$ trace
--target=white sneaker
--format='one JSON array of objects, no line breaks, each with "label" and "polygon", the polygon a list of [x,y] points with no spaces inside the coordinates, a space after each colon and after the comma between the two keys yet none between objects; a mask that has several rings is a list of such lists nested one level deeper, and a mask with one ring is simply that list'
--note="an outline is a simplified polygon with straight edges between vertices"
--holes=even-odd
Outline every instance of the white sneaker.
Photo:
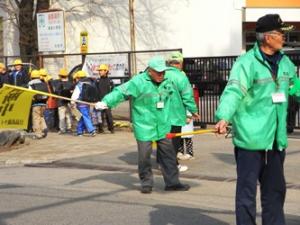
[{"label": "white sneaker", "polygon": [[188,160],[193,159],[193,156],[189,154],[185,154],[179,153],[177,155],[177,159],[182,160]]},{"label": "white sneaker", "polygon": [[184,157],[186,160],[190,160],[195,159],[193,158],[195,157],[190,154],[185,154]]},{"label": "white sneaker", "polygon": [[182,158],[182,160],[189,160],[193,157],[189,154],[184,154]]},{"label": "white sneaker", "polygon": [[177,155],[177,159],[182,160],[183,160],[184,156],[184,154],[180,152],[178,152]]},{"label": "white sneaker", "polygon": [[189,160],[192,160],[196,158],[190,154],[187,154],[189,158]]},{"label": "white sneaker", "polygon": [[177,165],[179,172],[184,172],[188,170],[188,167],[185,165],[178,164],[178,167]]}]

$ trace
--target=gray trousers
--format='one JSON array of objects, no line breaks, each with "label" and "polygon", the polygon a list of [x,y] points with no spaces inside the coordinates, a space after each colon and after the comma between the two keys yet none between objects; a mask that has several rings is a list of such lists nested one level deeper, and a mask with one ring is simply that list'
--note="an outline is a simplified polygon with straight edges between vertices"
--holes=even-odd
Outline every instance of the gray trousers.
[{"label": "gray trousers", "polygon": [[[179,178],[179,174],[176,162],[176,157],[174,153],[174,149],[171,140],[165,138],[157,141],[157,153],[158,161],[160,164],[163,177],[166,186],[170,186],[175,185],[180,183]],[[141,181],[141,186],[153,186],[153,176],[151,162],[152,145],[152,141],[137,141],[138,149],[138,165],[139,177]]]},{"label": "gray trousers", "polygon": [[72,123],[71,119],[71,115],[72,116],[70,107],[68,105],[64,105],[59,107],[58,107],[59,125],[59,130],[65,132],[67,130],[71,130]]}]

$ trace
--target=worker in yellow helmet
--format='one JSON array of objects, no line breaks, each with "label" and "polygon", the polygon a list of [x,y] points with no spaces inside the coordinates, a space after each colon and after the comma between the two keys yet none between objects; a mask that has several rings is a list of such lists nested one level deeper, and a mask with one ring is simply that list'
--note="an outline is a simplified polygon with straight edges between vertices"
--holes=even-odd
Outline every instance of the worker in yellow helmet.
[{"label": "worker in yellow helmet", "polygon": [[[46,104],[49,96],[43,95],[38,94],[33,97],[32,104],[32,118],[31,116],[32,124],[32,129],[35,135],[34,137],[37,139],[41,139],[46,137],[48,131],[47,126],[45,120],[44,113],[46,109]],[[28,84],[28,88],[31,89],[39,91],[48,93],[48,87],[46,83],[40,78],[40,74],[39,70],[32,70],[31,73],[31,80]]]},{"label": "worker in yellow helmet", "polygon": [[[58,110],[57,99],[52,97],[49,97],[49,98],[47,102],[46,116],[47,114],[46,121],[49,131],[57,132],[58,128]],[[41,81],[42,80],[47,83],[49,92],[52,93],[56,92],[55,91],[54,88],[54,83],[52,77],[45,68],[41,68],[39,71],[41,77]]]},{"label": "worker in yellow helmet", "polygon": [[[73,131],[71,130],[72,124],[72,117],[71,112],[70,101],[61,99],[57,99],[58,107],[59,127],[59,134],[71,133]],[[57,86],[56,90],[56,94],[64,97],[71,98],[73,92],[74,86],[70,80],[69,82],[68,75],[67,69],[63,68],[61,69],[60,69],[58,74],[59,78],[56,85]]]},{"label": "worker in yellow helmet", "polygon": [[[109,72],[109,68],[107,64],[101,64],[97,69],[99,72],[99,77],[96,81],[97,88],[99,92],[100,101],[101,101],[103,97],[107,94],[111,92],[114,87],[114,83],[112,81],[108,76]],[[104,133],[103,126],[105,120],[107,125],[108,130],[112,133],[114,133],[113,119],[111,111],[112,110],[108,108],[101,111],[101,121],[103,122],[98,125],[99,133]]]},{"label": "worker in yellow helmet", "polygon": [[23,63],[21,59],[17,59],[13,62],[14,68],[10,74],[9,75],[9,84],[17,86],[27,87],[28,82],[30,81],[30,77],[26,71],[25,71],[23,67]]},{"label": "worker in yellow helmet", "polygon": [[[72,100],[79,100],[89,102],[89,97],[90,97],[95,93],[98,91],[92,89],[93,85],[93,81],[89,78],[87,76],[85,72],[81,70],[80,70],[76,72],[74,76],[78,81],[71,97]],[[76,106],[79,111],[80,111],[81,115],[81,117],[77,125],[77,136],[81,136],[86,132],[87,132],[89,136],[94,137],[96,134],[95,128],[94,128],[90,114],[90,105],[81,103],[77,103]]]}]

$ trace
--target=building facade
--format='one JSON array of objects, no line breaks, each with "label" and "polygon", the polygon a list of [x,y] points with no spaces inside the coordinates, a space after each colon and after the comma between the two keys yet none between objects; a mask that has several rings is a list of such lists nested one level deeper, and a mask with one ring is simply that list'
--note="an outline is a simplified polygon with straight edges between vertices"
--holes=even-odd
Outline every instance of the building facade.
[{"label": "building facade", "polygon": [[[278,1],[264,0],[148,0],[134,0],[135,36],[136,50],[148,50],[178,48],[182,48],[184,55],[188,57],[199,56],[225,56],[238,55],[252,46],[255,40],[255,21],[261,16],[267,13],[279,13],[283,20],[295,24],[296,30],[288,36],[288,43],[292,46],[296,47],[300,45],[300,0],[284,0]],[[128,1],[122,0],[75,0],[71,1],[59,0],[51,0],[51,8],[64,10],[65,17],[65,51],[56,53],[80,53],[80,32],[87,31],[89,40],[89,52],[101,52],[124,51],[130,50],[130,30]],[[8,16],[5,11],[0,10],[0,55],[19,55],[18,38],[18,30],[11,20],[7,20]]]}]

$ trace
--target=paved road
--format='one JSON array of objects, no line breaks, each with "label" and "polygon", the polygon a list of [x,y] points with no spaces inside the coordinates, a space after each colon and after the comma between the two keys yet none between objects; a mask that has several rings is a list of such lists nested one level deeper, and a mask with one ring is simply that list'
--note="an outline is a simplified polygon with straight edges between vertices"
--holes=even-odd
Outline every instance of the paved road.
[{"label": "paved road", "polygon": [[[164,186],[159,170],[155,169],[155,184],[153,193],[149,195],[142,195],[139,191],[139,183],[136,171],[136,163],[137,157],[135,140],[130,132],[118,131],[114,134],[108,133],[94,137],[77,137],[69,135],[63,136],[51,133],[47,139],[27,141],[26,145],[20,148],[0,153],[0,225],[37,224],[117,224],[127,225],[144,224],[159,225],[176,224],[201,224],[205,225],[216,224],[234,224],[234,210],[235,166],[232,151],[231,139],[226,139],[212,135],[199,135],[194,137],[194,149],[196,159],[185,162],[191,169],[180,175],[183,181],[189,183],[192,187],[189,192],[167,193],[163,191]],[[300,176],[298,172],[300,156],[300,145],[299,132],[290,137],[285,166],[286,177],[288,182],[288,190],[285,208],[287,216],[288,225],[300,225]],[[153,156],[153,164],[156,169],[155,160]]]},{"label": "paved road", "polygon": [[[189,225],[193,224],[202,225],[227,225],[234,224],[234,182],[225,182],[189,179],[184,179],[184,182],[189,183],[192,187],[191,191],[167,193],[163,191],[163,182],[161,176],[156,176],[154,193],[148,195],[142,194],[138,191],[139,183],[136,173],[126,172],[108,172],[95,170],[55,168],[8,167],[0,169],[0,225],[64,225],[68,224],[77,225],[87,224],[92,225],[141,225]],[[299,205],[300,197],[300,190],[289,190],[286,207],[288,225],[298,225],[300,221]]]}]

